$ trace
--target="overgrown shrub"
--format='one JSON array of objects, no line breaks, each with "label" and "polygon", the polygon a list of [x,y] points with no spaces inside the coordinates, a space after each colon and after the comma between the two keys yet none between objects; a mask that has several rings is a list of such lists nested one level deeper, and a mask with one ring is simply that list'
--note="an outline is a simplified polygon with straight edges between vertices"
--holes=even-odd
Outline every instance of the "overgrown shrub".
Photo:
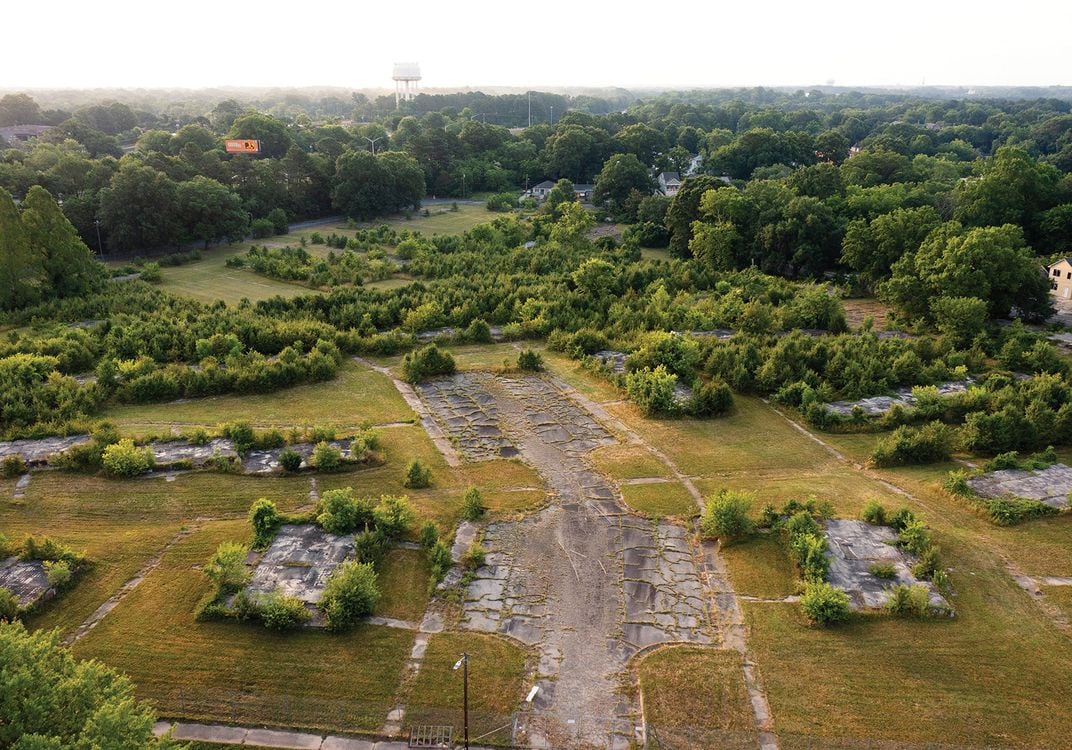
[{"label": "overgrown shrub", "polygon": [[352,627],[362,618],[371,614],[380,595],[377,585],[377,575],[372,565],[354,561],[348,561],[339,565],[327,581],[319,605],[325,614],[328,628],[337,632],[347,630]]},{"label": "overgrown shrub", "polygon": [[18,600],[16,596],[8,588],[0,587],[0,622],[12,622],[17,618],[19,609]]},{"label": "overgrown shrub", "polygon": [[12,478],[27,473],[28,468],[21,455],[12,455],[4,458],[0,466],[0,476],[7,478]]},{"label": "overgrown shrub", "polygon": [[262,550],[270,545],[283,521],[283,519],[274,502],[265,498],[260,498],[252,504],[248,515],[254,534],[254,549]]},{"label": "overgrown shrub", "polygon": [[311,464],[319,471],[332,471],[338,469],[342,464],[342,455],[339,448],[327,442],[318,442],[313,451]]},{"label": "overgrown shrub", "polygon": [[951,428],[939,422],[935,421],[921,427],[916,427],[905,425],[899,427],[890,435],[878,441],[871,456],[874,465],[883,467],[930,463],[948,460],[953,449],[953,433]]},{"label": "overgrown shrub", "polygon": [[728,413],[733,408],[733,397],[731,389],[723,382],[713,380],[701,383],[695,387],[685,409],[688,414],[697,418],[720,416]]},{"label": "overgrown shrub", "polygon": [[518,369],[523,372],[538,372],[544,370],[544,364],[542,356],[537,352],[530,349],[525,349],[518,355],[517,364]]},{"label": "overgrown shrub", "polygon": [[971,496],[973,493],[967,481],[967,474],[961,470],[950,471],[943,483],[943,487],[952,494],[963,497]]},{"label": "overgrown shrub", "polygon": [[303,601],[297,597],[285,595],[278,591],[274,591],[258,597],[257,606],[260,619],[266,628],[283,631],[295,628],[309,621],[311,616]]},{"label": "overgrown shrub", "polygon": [[628,373],[625,377],[625,388],[630,399],[647,416],[676,414],[679,409],[675,394],[677,376],[667,370],[662,364],[654,369],[645,368]]},{"label": "overgrown shrub", "polygon": [[105,470],[113,476],[132,477],[148,472],[154,467],[154,458],[150,448],[137,448],[131,439],[124,439],[103,449],[102,462]]},{"label": "overgrown shrub", "polygon": [[464,496],[462,510],[462,515],[464,519],[471,521],[476,521],[483,517],[487,509],[481,493],[477,487],[469,487]]},{"label": "overgrown shrub", "polygon": [[403,361],[403,376],[407,382],[416,383],[433,376],[454,374],[456,367],[454,360],[450,353],[441,350],[433,343],[406,355]]},{"label": "overgrown shrub", "polygon": [[705,509],[700,522],[701,533],[707,538],[717,538],[724,542],[731,542],[746,537],[754,531],[755,523],[748,515],[754,496],[743,493],[723,489],[715,497],[706,499]]},{"label": "overgrown shrub", "polygon": [[57,590],[61,590],[69,584],[72,578],[72,569],[68,562],[61,560],[54,561],[45,561],[44,566],[49,585]]},{"label": "overgrown shrub", "polygon": [[887,562],[874,562],[869,567],[869,572],[876,577],[882,579],[887,580],[896,578],[897,574],[895,566],[891,563]]},{"label": "overgrown shrub", "polygon": [[407,467],[404,484],[405,488],[416,489],[426,488],[430,486],[431,476],[431,469],[422,465],[419,459],[414,459]]},{"label": "overgrown shrub", "polygon": [[1057,514],[1058,510],[1054,507],[1036,500],[1021,498],[995,498],[984,502],[988,516],[995,524],[1006,526],[1015,525],[1024,521]]},{"label": "overgrown shrub", "polygon": [[910,586],[901,584],[893,587],[889,591],[890,596],[885,606],[888,612],[898,615],[907,616],[924,617],[931,613],[930,594],[926,584],[915,584]]},{"label": "overgrown shrub", "polygon": [[850,598],[845,592],[825,582],[808,582],[801,598],[801,607],[804,614],[812,624],[826,626],[846,621],[850,614]]},{"label": "overgrown shrub", "polygon": [[382,495],[373,512],[376,528],[389,540],[398,539],[405,535],[409,527],[415,519],[415,514],[406,496]]},{"label": "overgrown shrub", "polygon": [[249,571],[245,564],[247,553],[246,547],[238,543],[222,542],[202,570],[203,574],[214,584],[218,591],[226,593],[236,591],[246,584],[249,579]]},{"label": "overgrown shrub", "polygon": [[352,533],[367,528],[374,521],[374,504],[372,498],[355,498],[351,487],[328,490],[323,494],[320,504],[321,511],[317,517],[317,523],[327,531],[336,534]]},{"label": "overgrown shrub", "polygon": [[279,454],[279,461],[282,468],[285,472],[294,473],[299,471],[303,460],[302,455],[293,449],[288,447]]},{"label": "overgrown shrub", "polygon": [[419,534],[420,543],[426,551],[431,549],[439,540],[439,530],[435,522],[428,520],[421,526]]},{"label": "overgrown shrub", "polygon": [[861,518],[866,522],[873,525],[886,525],[886,511],[883,505],[873,498],[867,501],[864,506],[861,513]]},{"label": "overgrown shrub", "polygon": [[428,558],[430,569],[429,591],[434,590],[438,584],[442,581],[446,573],[452,565],[451,554],[450,549],[442,539],[438,539],[428,551]]},{"label": "overgrown shrub", "polygon": [[465,560],[465,564],[471,571],[484,565],[486,554],[484,547],[478,542],[474,542],[470,546],[466,553]]},{"label": "overgrown shrub", "polygon": [[915,520],[902,527],[898,536],[898,546],[913,555],[920,555],[933,544],[929,528],[921,521]]}]

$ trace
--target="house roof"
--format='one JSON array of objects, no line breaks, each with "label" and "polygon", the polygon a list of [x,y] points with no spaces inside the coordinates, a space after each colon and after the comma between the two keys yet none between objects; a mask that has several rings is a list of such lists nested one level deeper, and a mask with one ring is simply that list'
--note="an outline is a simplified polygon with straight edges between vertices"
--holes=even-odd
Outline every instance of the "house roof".
[{"label": "house roof", "polygon": [[659,175],[658,179],[665,183],[676,182],[680,182],[680,176],[678,172],[663,172]]},{"label": "house roof", "polygon": [[1065,258],[1061,258],[1048,265],[1047,268],[1051,268],[1061,263],[1066,263],[1072,266],[1072,258],[1066,257]]},{"label": "house roof", "polygon": [[549,180],[545,180],[533,186],[533,189],[540,188],[544,188],[548,189],[554,187],[555,183]]}]

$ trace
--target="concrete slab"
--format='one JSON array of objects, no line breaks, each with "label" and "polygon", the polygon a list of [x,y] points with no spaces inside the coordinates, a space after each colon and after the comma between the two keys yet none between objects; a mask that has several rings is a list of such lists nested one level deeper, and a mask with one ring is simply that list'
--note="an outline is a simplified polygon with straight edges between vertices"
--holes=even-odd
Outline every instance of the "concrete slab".
[{"label": "concrete slab", "polygon": [[276,591],[297,597],[308,604],[315,605],[320,601],[327,580],[339,564],[351,557],[354,550],[353,535],[334,535],[312,524],[300,525],[287,524],[281,527],[275,539],[262,556],[253,573],[248,589],[252,594]]},{"label": "concrete slab", "polygon": [[979,475],[968,480],[968,485],[978,496],[986,498],[1024,498],[1038,501],[1059,509],[1065,509],[1070,507],[1069,495],[1072,491],[1072,467],[1058,463],[1044,469],[1032,471],[1020,470],[1000,470]]},{"label": "concrete slab", "polygon": [[47,575],[42,561],[25,561],[13,556],[0,560],[0,588],[6,588],[14,594],[18,602],[19,609],[25,609],[50,596],[54,591],[49,584]]},{"label": "concrete slab", "polygon": [[320,735],[307,733],[261,729],[248,729],[245,738],[245,744],[281,748],[288,750],[319,750],[324,738]]}]

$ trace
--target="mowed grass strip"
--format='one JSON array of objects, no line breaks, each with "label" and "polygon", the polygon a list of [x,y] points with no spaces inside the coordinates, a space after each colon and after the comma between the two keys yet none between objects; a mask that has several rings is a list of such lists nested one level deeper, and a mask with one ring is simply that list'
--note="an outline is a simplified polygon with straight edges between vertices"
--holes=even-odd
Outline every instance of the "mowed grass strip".
[{"label": "mowed grass strip", "polygon": [[381,595],[374,612],[375,615],[415,622],[420,622],[428,601],[428,590],[430,570],[424,551],[400,548],[392,548],[387,553],[378,575],[378,585]]},{"label": "mowed grass strip", "polygon": [[697,515],[699,511],[692,497],[683,485],[676,481],[645,484],[621,484],[620,488],[624,501],[630,508],[653,518],[660,518],[669,516],[685,519]]},{"label": "mowed grass strip", "polygon": [[277,427],[285,433],[290,427],[313,426],[333,427],[342,431],[357,429],[362,426],[414,421],[416,417],[387,376],[352,360],[344,363],[334,380],[294,387],[266,394],[240,396],[234,395],[192,399],[153,405],[113,405],[101,415],[127,433],[169,432],[171,426],[182,428],[204,427],[212,428],[222,423],[242,421],[259,428]]},{"label": "mowed grass strip", "polygon": [[670,472],[667,466],[644,447],[636,445],[617,444],[599,447],[589,455],[593,463],[615,481],[641,478],[670,477]]},{"label": "mowed grass strip", "polygon": [[652,419],[643,417],[632,404],[614,404],[607,407],[609,411],[635,430],[644,439],[666,453],[681,471],[691,476],[709,476],[721,473],[769,468],[790,469],[807,469],[827,462],[831,457],[822,447],[800,433],[760,400],[750,396],[734,394],[735,408],[730,415],[709,420],[681,419]]},{"label": "mowed grass strip", "polygon": [[727,748],[732,750],[756,747],[758,736],[744,682],[740,655],[733,651],[687,646],[673,646],[659,649],[642,658],[637,666],[649,736],[649,746],[656,748]]},{"label": "mowed grass strip", "polygon": [[169,718],[254,725],[262,724],[330,731],[378,730],[394,700],[414,637],[410,631],[364,625],[340,635],[309,629],[277,634],[258,625],[229,622],[197,623],[193,612],[210,585],[198,568],[222,542],[248,540],[248,529],[243,522],[214,523],[172,548],[155,571],[74,648],[79,658],[97,658],[131,676],[139,697],[153,702],[159,714]]},{"label": "mowed grass strip", "polygon": [[1047,603],[1057,608],[1069,622],[1072,622],[1072,586],[1046,586],[1041,589]]},{"label": "mowed grass strip", "polygon": [[745,540],[722,546],[720,551],[729,570],[731,581],[738,595],[775,599],[794,594],[796,573],[784,545],[777,534],[757,534]]},{"label": "mowed grass strip", "polygon": [[750,649],[758,665],[783,747],[839,746],[837,742],[889,742],[891,747],[918,747],[933,742],[975,747],[1062,747],[1072,731],[1072,712],[1067,711],[1067,697],[1072,689],[1072,643],[991,559],[974,555],[958,543],[943,549],[957,567],[952,576],[957,617],[924,620],[875,615],[854,617],[850,623],[832,628],[808,627],[797,604],[744,603]]},{"label": "mowed grass strip", "polygon": [[529,686],[525,683],[527,652],[508,640],[490,635],[471,633],[447,632],[431,636],[419,673],[408,695],[406,714],[406,726],[422,724],[451,725],[455,726],[455,739],[460,741],[462,724],[463,669],[453,670],[453,666],[464,653],[469,653],[469,715],[471,740],[484,736],[480,743],[509,743],[513,715]]}]

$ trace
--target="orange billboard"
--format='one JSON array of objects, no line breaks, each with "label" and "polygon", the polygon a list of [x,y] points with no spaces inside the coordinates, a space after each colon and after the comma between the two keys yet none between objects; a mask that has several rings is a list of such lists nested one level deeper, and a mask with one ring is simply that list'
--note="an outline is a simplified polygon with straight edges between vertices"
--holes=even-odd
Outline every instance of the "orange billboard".
[{"label": "orange billboard", "polygon": [[249,153],[254,154],[260,152],[260,144],[259,140],[242,139],[244,140],[225,140],[225,148],[227,153]]}]

